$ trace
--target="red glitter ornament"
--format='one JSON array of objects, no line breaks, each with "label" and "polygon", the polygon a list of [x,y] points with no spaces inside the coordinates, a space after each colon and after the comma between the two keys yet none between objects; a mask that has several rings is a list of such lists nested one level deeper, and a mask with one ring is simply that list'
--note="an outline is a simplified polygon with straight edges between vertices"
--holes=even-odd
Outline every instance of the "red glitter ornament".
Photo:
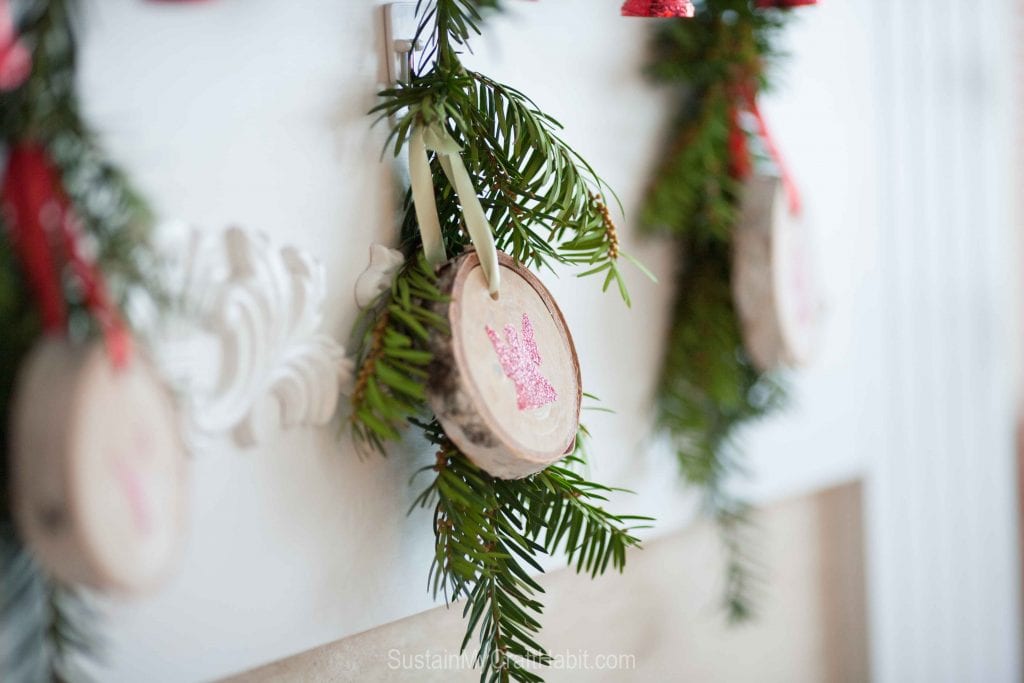
[{"label": "red glitter ornament", "polygon": [[774,8],[783,9],[804,6],[814,5],[818,4],[818,0],[756,0],[756,7],[763,9]]},{"label": "red glitter ornament", "polygon": [[626,0],[621,9],[622,16],[641,17],[668,18],[674,17],[691,18],[695,13],[695,6],[688,0]]}]

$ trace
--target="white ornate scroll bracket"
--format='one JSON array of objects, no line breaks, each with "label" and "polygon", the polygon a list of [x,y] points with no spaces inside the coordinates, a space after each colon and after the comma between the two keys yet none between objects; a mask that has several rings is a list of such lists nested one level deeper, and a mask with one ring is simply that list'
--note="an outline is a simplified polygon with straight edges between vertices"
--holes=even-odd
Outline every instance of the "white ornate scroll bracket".
[{"label": "white ornate scroll bracket", "polygon": [[213,233],[167,225],[161,236],[168,244],[168,287],[184,314],[170,325],[155,343],[157,358],[171,382],[180,389],[189,438],[198,444],[228,432],[240,446],[251,446],[263,440],[269,431],[279,427],[318,426],[328,423],[335,412],[341,386],[350,380],[352,368],[342,346],[322,330],[325,289],[323,267],[312,255],[292,247],[274,248],[263,235],[235,228]]}]

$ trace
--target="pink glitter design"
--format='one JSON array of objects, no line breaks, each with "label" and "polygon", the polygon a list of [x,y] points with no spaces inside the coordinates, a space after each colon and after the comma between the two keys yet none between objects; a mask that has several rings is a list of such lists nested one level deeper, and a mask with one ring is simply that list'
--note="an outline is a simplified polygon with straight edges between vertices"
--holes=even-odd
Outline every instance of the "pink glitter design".
[{"label": "pink glitter design", "polygon": [[144,535],[151,534],[155,526],[150,501],[147,478],[140,470],[141,461],[152,459],[149,437],[141,426],[136,425],[132,435],[130,448],[124,443],[122,452],[115,462],[115,473],[120,482],[124,494],[128,501],[131,514],[137,530]]},{"label": "pink glitter design", "polygon": [[511,323],[504,326],[505,342],[501,340],[496,332],[489,325],[484,328],[496,352],[505,375],[513,381],[516,389],[518,410],[525,410],[538,408],[557,400],[557,392],[548,380],[540,373],[541,357],[535,340],[533,327],[528,315],[523,313],[521,323],[521,338]]},{"label": "pink glitter design", "polygon": [[152,530],[153,525],[148,503],[148,498],[144,481],[135,467],[121,460],[116,464],[116,471],[128,501],[136,528],[142,533],[148,535]]}]

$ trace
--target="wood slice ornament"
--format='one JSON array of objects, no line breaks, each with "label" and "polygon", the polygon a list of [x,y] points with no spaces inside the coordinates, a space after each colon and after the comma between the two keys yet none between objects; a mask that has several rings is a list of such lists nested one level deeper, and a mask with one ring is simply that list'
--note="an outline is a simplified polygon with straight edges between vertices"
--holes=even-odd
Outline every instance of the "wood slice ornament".
[{"label": "wood slice ornament", "polygon": [[183,537],[185,458],[172,399],[146,359],[136,350],[123,367],[115,368],[102,341],[76,346],[54,335],[40,342],[24,363],[19,378],[12,418],[12,468],[14,511],[24,539],[45,568],[63,582],[84,584],[100,589],[132,594],[154,587],[174,563]]},{"label": "wood slice ornament", "polygon": [[818,315],[819,303],[814,291],[809,259],[808,233],[798,214],[790,210],[781,179],[773,176],[755,175],[746,181],[740,218],[733,239],[733,294],[741,324],[745,347],[755,366],[761,371],[806,364],[812,353]]},{"label": "wood slice ornament", "polygon": [[435,332],[431,340],[435,357],[427,390],[428,401],[449,438],[466,456],[490,475],[504,479],[522,478],[539,471],[573,451],[578,427],[582,394],[579,364],[571,335],[556,302],[537,277],[506,254],[497,253],[502,282],[499,298],[492,298],[477,252],[470,251],[442,267],[438,283],[450,300],[438,305],[438,311],[450,324],[450,334]]}]

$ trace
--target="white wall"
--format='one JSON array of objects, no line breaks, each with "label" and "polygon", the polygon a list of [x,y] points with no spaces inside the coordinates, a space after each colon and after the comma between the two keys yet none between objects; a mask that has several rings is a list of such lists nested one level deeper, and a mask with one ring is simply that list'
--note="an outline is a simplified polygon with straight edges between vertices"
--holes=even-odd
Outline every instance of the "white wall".
[{"label": "white wall", "polygon": [[887,419],[879,424],[880,448],[872,452],[868,495],[869,578],[876,679],[887,681],[1013,681],[1021,678],[1020,571],[1015,535],[1019,521],[1013,439],[1020,383],[1021,227],[1013,212],[1022,183],[1015,166],[1021,120],[1015,90],[1023,72],[1007,68],[1019,39],[1019,2],[989,0],[968,5],[944,0],[925,3],[877,3],[874,19],[878,103],[885,117],[879,140],[881,185],[879,224],[887,238],[880,255],[880,278],[888,287],[881,308],[887,334],[879,356],[886,389],[879,399]]},{"label": "white wall", "polygon": [[[88,115],[161,215],[217,228],[235,223],[314,251],[328,268],[329,326],[343,340],[356,312],[350,291],[371,243],[392,236],[394,195],[388,168],[378,162],[384,131],[363,114],[374,103],[380,60],[379,19],[372,0],[305,0],[300,3],[228,0],[173,6],[136,0],[87,1],[82,78]],[[180,572],[161,594],[117,607],[111,618],[112,646],[107,680],[196,680],[227,674],[424,610],[432,604],[424,587],[432,540],[428,514],[404,515],[417,489],[408,487],[409,476],[428,456],[398,449],[387,459],[361,460],[335,427],[277,435],[257,450],[239,452],[227,442],[194,458],[191,537]],[[830,2],[805,11],[791,35],[795,58],[779,93],[767,100],[765,110],[800,180],[815,226],[829,311],[818,364],[796,380],[796,409],[753,430],[748,441],[758,477],[748,488],[762,501],[877,470],[875,455],[896,458],[920,445],[905,435],[927,432],[929,425],[894,412],[885,399],[894,368],[890,332],[905,311],[885,308],[897,260],[916,258],[911,237],[900,236],[898,255],[891,250],[894,234],[912,226],[922,235],[943,215],[933,208],[930,221],[893,223],[892,194],[880,196],[893,160],[881,166],[876,136],[893,124],[875,120],[887,91],[875,89],[889,64],[879,60],[875,3]],[[477,46],[476,66],[523,89],[566,125],[566,135],[617,190],[629,212],[636,206],[673,107],[640,77],[647,23],[618,17],[618,0],[549,0],[514,4],[512,15],[494,22]],[[599,292],[597,282],[547,278],[574,328],[587,390],[600,395],[618,415],[592,415],[596,478],[640,491],[617,505],[658,516],[662,532],[685,524],[692,504],[678,486],[671,457],[648,436],[649,401],[667,316],[670,251],[658,242],[637,241],[627,220],[624,246],[650,265],[666,284],[655,286],[636,274],[631,279],[634,310]],[[987,385],[971,365],[960,369],[958,384],[920,387],[980,392],[985,405],[991,422],[988,478],[1006,467],[1007,384]],[[998,590],[1012,591],[1008,483],[971,517],[996,516],[989,556],[998,563]],[[1015,634],[1015,610],[1004,606],[991,624],[975,608],[972,628],[1005,630],[997,650],[961,650],[966,669],[987,654],[1000,658],[997,673],[1005,676],[1018,654],[1004,642]],[[1006,216],[991,214],[988,246],[958,272],[967,276],[977,264],[1007,266],[999,247],[1007,227]],[[887,599],[898,582],[891,547],[875,566],[874,585]],[[875,616],[877,632],[896,641],[900,629],[930,624],[924,611],[912,625]],[[878,674],[900,681],[890,648],[881,642]],[[907,318],[910,330],[940,333],[940,309],[923,322]],[[992,371],[1010,352],[1004,336],[985,355]],[[973,298],[960,294],[960,328],[978,320],[966,314]],[[887,516],[902,489],[892,488],[878,501]],[[957,159],[997,166],[1003,161],[993,146],[989,157]],[[991,316],[964,339],[994,332]],[[948,347],[927,352],[936,369]],[[979,67],[990,68],[1000,55],[985,52]],[[988,422],[974,421],[973,437],[982,439]],[[958,259],[959,248],[948,247],[935,258]],[[972,294],[995,295],[988,278]],[[875,601],[876,614],[892,614],[888,603]],[[912,337],[903,337],[902,354],[913,354]],[[1008,194],[1005,187],[986,196],[994,202]]]}]

